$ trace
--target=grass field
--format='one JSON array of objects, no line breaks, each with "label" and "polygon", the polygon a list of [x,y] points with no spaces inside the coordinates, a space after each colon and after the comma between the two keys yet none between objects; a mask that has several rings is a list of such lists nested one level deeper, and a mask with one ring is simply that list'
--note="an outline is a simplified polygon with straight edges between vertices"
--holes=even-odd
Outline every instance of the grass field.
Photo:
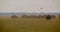
[{"label": "grass field", "polygon": [[0,17],[0,32],[60,32],[60,19],[53,19],[49,20],[36,18],[21,18],[13,19],[10,17],[2,16],[4,17]]}]

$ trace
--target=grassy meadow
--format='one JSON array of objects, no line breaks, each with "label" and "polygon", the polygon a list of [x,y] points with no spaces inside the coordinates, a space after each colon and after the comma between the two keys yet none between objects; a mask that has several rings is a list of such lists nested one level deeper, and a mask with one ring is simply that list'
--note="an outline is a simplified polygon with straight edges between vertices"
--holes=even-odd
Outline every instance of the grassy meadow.
[{"label": "grassy meadow", "polygon": [[48,20],[41,18],[24,18],[18,17],[20,18],[13,19],[9,16],[0,16],[0,32],[60,32],[60,19],[56,18],[54,19]]}]

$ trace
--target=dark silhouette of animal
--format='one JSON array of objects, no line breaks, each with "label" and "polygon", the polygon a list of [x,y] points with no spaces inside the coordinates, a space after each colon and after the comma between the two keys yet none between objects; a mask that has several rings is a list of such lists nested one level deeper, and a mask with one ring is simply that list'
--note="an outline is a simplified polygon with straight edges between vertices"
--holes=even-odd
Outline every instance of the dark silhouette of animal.
[{"label": "dark silhouette of animal", "polygon": [[48,14],[46,17],[47,20],[50,20],[51,18],[50,14],[49,16]]},{"label": "dark silhouette of animal", "polygon": [[18,18],[18,16],[14,15],[12,15],[11,18]]}]

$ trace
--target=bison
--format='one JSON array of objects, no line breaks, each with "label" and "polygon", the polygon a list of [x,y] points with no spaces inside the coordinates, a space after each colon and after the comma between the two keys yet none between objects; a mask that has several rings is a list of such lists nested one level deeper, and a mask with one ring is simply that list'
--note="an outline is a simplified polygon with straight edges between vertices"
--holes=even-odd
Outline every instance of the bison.
[{"label": "bison", "polygon": [[51,18],[50,14],[49,16],[48,14],[46,17],[47,20],[50,20]]},{"label": "bison", "polygon": [[14,15],[10,16],[13,18],[18,18],[18,16]]}]

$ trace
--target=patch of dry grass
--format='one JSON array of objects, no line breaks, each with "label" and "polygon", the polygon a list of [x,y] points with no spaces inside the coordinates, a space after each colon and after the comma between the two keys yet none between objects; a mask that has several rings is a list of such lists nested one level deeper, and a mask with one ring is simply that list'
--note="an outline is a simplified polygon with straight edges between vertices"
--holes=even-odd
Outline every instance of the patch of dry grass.
[{"label": "patch of dry grass", "polygon": [[0,17],[0,31],[3,32],[60,32],[60,19],[53,19],[49,20],[36,18],[21,18],[13,19],[9,17]]}]

